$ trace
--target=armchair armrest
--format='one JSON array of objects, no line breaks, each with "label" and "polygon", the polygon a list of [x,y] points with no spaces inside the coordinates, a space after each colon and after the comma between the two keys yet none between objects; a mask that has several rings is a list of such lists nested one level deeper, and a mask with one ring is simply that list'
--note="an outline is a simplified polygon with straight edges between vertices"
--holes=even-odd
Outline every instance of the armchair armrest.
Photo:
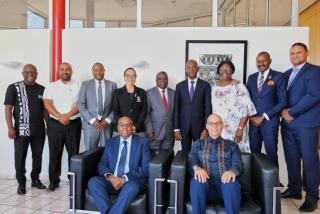
[{"label": "armchair armrest", "polygon": [[[150,161],[149,166],[148,190],[148,194],[149,200],[148,199],[149,206],[149,212],[147,213],[154,213],[154,205],[157,204],[162,204],[166,205],[168,200],[168,197],[166,200],[165,196],[167,196],[168,186],[166,183],[162,182],[157,182],[157,191],[155,194],[155,179],[158,178],[164,178],[166,179],[168,177],[171,164],[172,160],[174,156],[174,151],[172,150],[163,150],[158,154]],[[160,207],[157,207],[156,213],[164,213],[164,207],[158,206]],[[155,201],[155,195],[156,193],[156,197],[157,201]]]},{"label": "armchair armrest", "polygon": [[[252,175],[253,189],[255,194],[262,205],[263,209],[263,213],[268,214],[273,214],[273,187],[279,187],[279,174],[277,166],[264,154],[252,154]],[[276,198],[276,213],[279,214],[281,213],[280,198],[279,191]]]},{"label": "armchair armrest", "polygon": [[[97,148],[87,151],[81,153],[73,156],[70,161],[70,172],[76,173],[75,174],[75,195],[73,195],[75,198],[75,208],[78,209],[83,209],[84,202],[85,190],[87,186],[88,180],[93,176],[97,174],[97,166],[100,160],[104,150],[104,147],[100,148]],[[70,181],[70,193],[71,195],[73,191],[72,186],[72,181]],[[72,210],[72,203],[70,203],[70,207]]]},{"label": "armchair armrest", "polygon": [[[175,208],[177,208],[176,213],[180,214],[184,214],[185,198],[186,176],[188,159],[188,155],[184,152],[183,151],[179,151],[176,155],[171,165],[171,169],[169,179],[172,180],[177,181],[177,186],[173,185],[175,184],[170,184],[170,188],[169,207],[169,214],[175,213]],[[177,201],[175,201],[175,191],[177,191]]]}]

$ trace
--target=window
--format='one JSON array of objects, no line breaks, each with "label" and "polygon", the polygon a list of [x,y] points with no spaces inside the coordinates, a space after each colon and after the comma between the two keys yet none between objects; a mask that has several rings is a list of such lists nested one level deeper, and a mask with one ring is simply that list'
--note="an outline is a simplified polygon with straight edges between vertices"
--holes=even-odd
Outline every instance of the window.
[{"label": "window", "polygon": [[71,25],[71,20],[83,20],[82,26],[88,28],[97,28],[128,27],[136,27],[136,0],[70,0],[70,28],[79,27],[80,25],[78,22],[77,25]]},{"label": "window", "polygon": [[27,28],[29,29],[36,28],[41,29],[45,28],[45,19],[41,16],[29,10],[27,12]]}]

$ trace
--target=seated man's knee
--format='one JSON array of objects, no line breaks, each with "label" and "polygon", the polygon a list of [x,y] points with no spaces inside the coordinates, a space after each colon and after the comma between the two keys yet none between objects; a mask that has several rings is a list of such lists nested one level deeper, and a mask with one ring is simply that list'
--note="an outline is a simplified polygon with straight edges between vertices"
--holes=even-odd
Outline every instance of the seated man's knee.
[{"label": "seated man's knee", "polygon": [[99,176],[95,176],[91,178],[90,178],[88,182],[88,187],[89,191],[90,189],[92,190],[96,188],[98,184],[99,185],[101,182],[101,178]]},{"label": "seated man's knee", "polygon": [[124,184],[123,189],[124,190],[129,193],[132,194],[137,194],[139,193],[141,188],[140,189],[140,184],[136,181],[128,181],[128,182]]},{"label": "seated man's knee", "polygon": [[234,181],[233,183],[232,181],[228,183],[222,183],[221,186],[223,189],[232,191],[239,190],[240,190],[240,185],[238,181]]},{"label": "seated man's knee", "polygon": [[192,176],[190,183],[190,189],[194,190],[195,191],[199,191],[207,188],[208,186],[208,182],[203,183],[197,180],[193,177]]}]

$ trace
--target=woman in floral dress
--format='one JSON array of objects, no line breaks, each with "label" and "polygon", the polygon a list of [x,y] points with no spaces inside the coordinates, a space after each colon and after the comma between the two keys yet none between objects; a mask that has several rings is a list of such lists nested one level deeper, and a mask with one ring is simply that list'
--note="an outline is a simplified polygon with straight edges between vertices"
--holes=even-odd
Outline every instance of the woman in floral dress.
[{"label": "woman in floral dress", "polygon": [[222,118],[224,122],[224,128],[222,133],[222,137],[228,139],[233,140],[238,143],[239,147],[242,152],[250,152],[249,140],[248,133],[247,123],[249,116],[256,115],[256,110],[253,103],[251,101],[249,93],[245,85],[240,82],[240,81],[232,79],[232,75],[235,71],[235,67],[231,61],[225,61],[220,63],[217,70],[219,75],[220,79],[212,89],[212,105],[213,113],[219,114]]}]

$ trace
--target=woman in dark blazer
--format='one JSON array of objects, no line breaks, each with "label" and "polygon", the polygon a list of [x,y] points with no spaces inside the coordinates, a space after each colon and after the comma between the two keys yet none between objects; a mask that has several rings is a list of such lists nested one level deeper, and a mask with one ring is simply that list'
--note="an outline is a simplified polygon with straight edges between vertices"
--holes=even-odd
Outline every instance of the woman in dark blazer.
[{"label": "woman in dark blazer", "polygon": [[[146,93],[144,89],[135,86],[136,77],[137,77],[135,69],[130,67],[124,71],[124,76],[125,84],[122,88],[116,89],[114,94],[113,101],[113,107],[114,119],[116,123],[120,117],[126,116],[132,119],[136,130],[136,134],[140,134],[144,135],[145,128],[144,125],[148,110],[147,103]],[[117,131],[116,128],[118,126],[115,126],[115,131]]]}]

